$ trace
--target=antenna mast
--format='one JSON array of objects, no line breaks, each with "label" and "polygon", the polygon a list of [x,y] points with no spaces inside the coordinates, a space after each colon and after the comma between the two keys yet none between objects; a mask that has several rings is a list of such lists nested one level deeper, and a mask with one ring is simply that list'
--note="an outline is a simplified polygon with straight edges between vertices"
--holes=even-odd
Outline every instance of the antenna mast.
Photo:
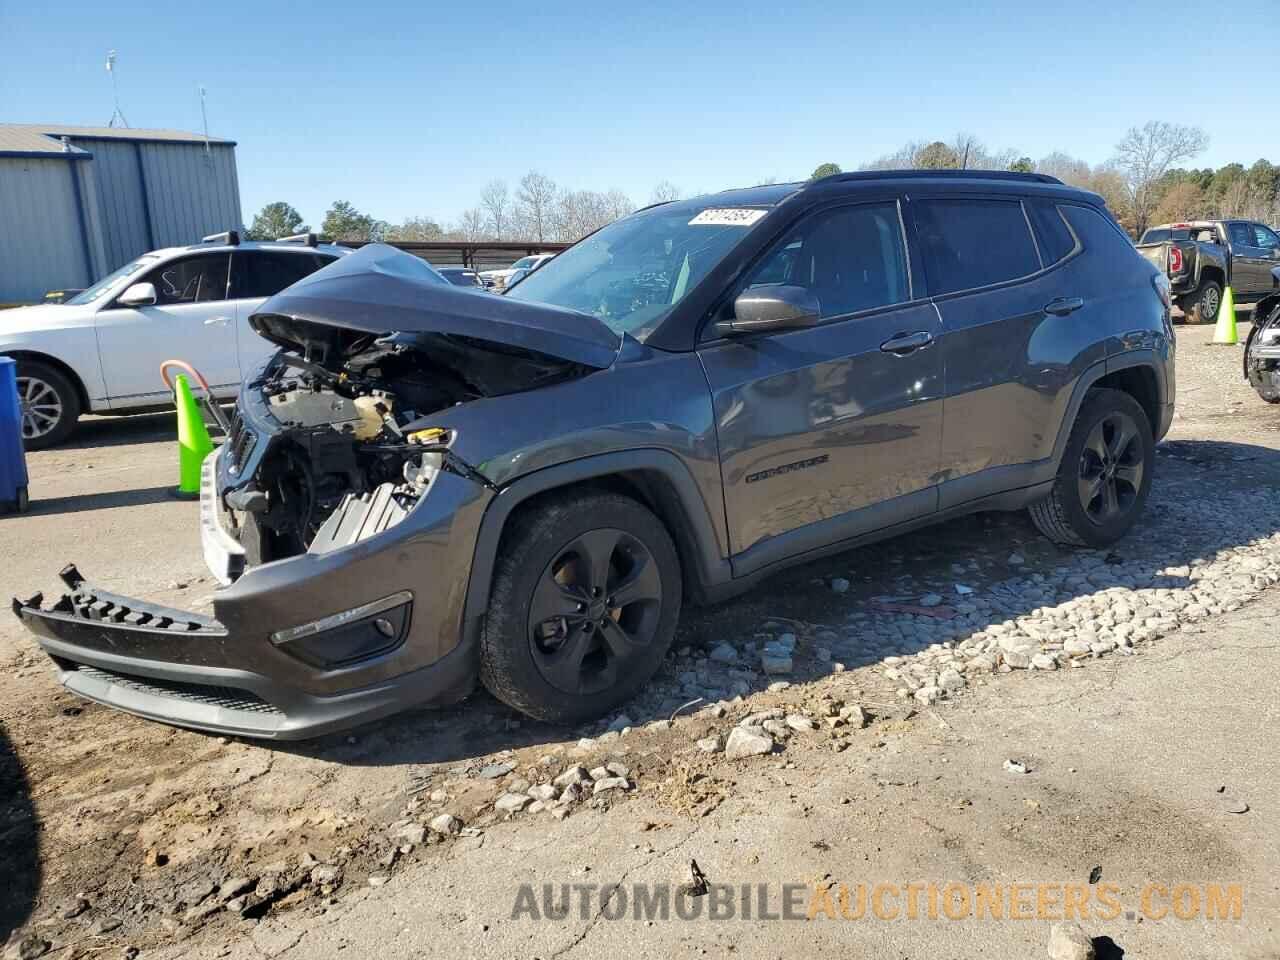
[{"label": "antenna mast", "polygon": [[110,127],[116,126],[117,118],[124,129],[130,127],[120,107],[115,69],[117,54],[114,49],[108,51],[105,66],[107,71],[111,76],[113,92],[114,110],[108,125]]},{"label": "antenna mast", "polygon": [[210,158],[211,154],[210,150],[207,119],[206,100],[206,88],[202,85],[198,87],[200,97],[204,138],[205,152],[206,158]]}]

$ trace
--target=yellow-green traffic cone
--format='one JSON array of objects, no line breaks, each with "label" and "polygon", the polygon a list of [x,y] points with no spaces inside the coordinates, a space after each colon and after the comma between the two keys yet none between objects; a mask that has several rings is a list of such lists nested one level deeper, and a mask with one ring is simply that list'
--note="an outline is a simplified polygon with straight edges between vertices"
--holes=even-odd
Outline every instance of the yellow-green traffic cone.
[{"label": "yellow-green traffic cone", "polygon": [[1229,285],[1224,289],[1219,308],[1214,335],[1212,343],[1219,345],[1236,345],[1238,341],[1236,326],[1234,300],[1231,287]]},{"label": "yellow-green traffic cone", "polygon": [[197,403],[192,393],[186,376],[178,375],[175,379],[175,394],[179,451],[179,484],[173,494],[180,499],[194,499],[199,498],[201,466],[205,458],[213,449],[213,445]]}]

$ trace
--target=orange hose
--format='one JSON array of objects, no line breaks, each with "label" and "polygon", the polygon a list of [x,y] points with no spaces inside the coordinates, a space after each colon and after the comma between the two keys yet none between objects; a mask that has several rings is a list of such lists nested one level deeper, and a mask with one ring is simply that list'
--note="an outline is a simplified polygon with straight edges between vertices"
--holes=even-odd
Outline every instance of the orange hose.
[{"label": "orange hose", "polygon": [[162,362],[160,366],[160,374],[167,388],[172,393],[174,388],[169,376],[169,367],[176,366],[188,372],[198,383],[203,390],[205,403],[210,412],[224,433],[229,433],[229,426],[221,410],[217,405],[213,397],[211,389],[202,374],[190,364],[184,361],[176,359],[170,359]]}]

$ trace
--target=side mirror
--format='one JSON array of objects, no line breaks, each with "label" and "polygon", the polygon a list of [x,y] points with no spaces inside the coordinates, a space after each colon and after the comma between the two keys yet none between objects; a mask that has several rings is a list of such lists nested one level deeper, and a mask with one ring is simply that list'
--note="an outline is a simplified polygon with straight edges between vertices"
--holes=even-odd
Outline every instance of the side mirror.
[{"label": "side mirror", "polygon": [[153,284],[146,282],[134,284],[127,288],[118,299],[119,303],[125,306],[135,306],[154,305],[157,300],[156,290]]},{"label": "side mirror", "polygon": [[821,305],[816,295],[805,287],[781,284],[768,284],[745,289],[734,301],[734,315],[732,319],[718,321],[717,330],[722,336],[729,336],[798,329],[814,325],[820,317]]}]

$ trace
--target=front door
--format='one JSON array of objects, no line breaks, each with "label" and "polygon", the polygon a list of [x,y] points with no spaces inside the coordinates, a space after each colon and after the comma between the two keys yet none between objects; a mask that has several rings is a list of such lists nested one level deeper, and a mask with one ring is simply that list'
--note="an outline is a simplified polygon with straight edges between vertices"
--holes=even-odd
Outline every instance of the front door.
[{"label": "front door", "polygon": [[1255,248],[1260,254],[1258,285],[1254,295],[1260,297],[1272,291],[1274,287],[1272,271],[1280,265],[1280,235],[1263,224],[1254,223],[1250,224],[1256,239]]},{"label": "front door", "polygon": [[814,213],[791,230],[750,274],[743,287],[782,283],[809,287],[821,303],[821,323],[811,328],[706,343],[699,351],[713,396],[734,573],[742,576],[782,559],[929,513],[936,510],[943,386],[940,350],[933,344],[942,331],[933,305],[913,298],[899,205],[890,201],[842,206]]},{"label": "front door", "polygon": [[170,397],[160,377],[160,364],[169,359],[184,360],[201,372],[215,392],[233,391],[240,380],[233,305],[227,301],[229,254],[209,253],[178,258],[159,266],[138,280],[154,285],[157,299],[153,305],[129,307],[114,303],[98,313],[96,323],[101,364],[111,407],[119,409],[164,402]]},{"label": "front door", "polygon": [[248,318],[259,309],[265,300],[333,261],[335,257],[309,250],[273,250],[256,248],[235,251],[232,256],[231,294],[234,299],[235,330],[241,375],[246,377],[262,362],[279,349],[277,345],[256,334],[248,323]]}]

